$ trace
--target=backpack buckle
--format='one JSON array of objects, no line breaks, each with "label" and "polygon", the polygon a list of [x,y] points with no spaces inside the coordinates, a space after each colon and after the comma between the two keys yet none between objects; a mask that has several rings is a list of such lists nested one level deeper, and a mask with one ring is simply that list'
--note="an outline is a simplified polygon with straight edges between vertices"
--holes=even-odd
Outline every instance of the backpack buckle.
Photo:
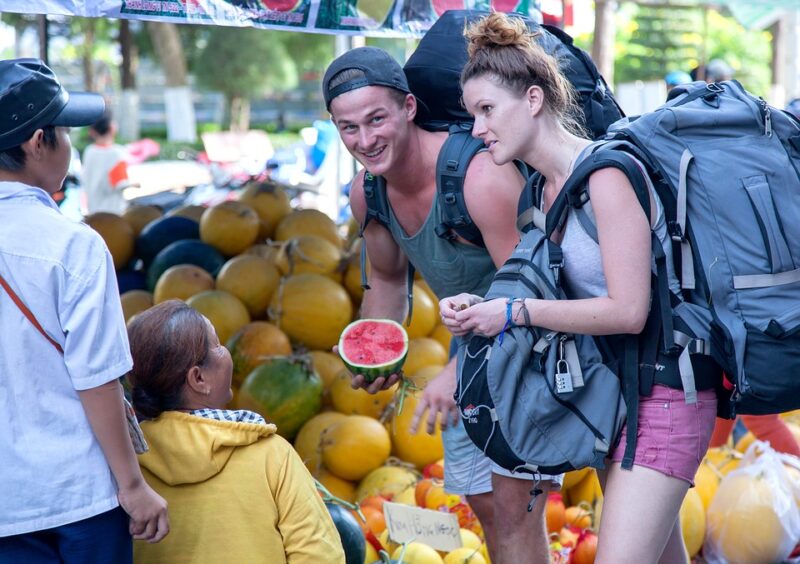
[{"label": "backpack buckle", "polygon": [[667,225],[667,229],[671,239],[676,242],[680,242],[684,241],[684,235],[680,224],[675,221],[670,221]]},{"label": "backpack buckle", "polygon": [[451,205],[455,204],[457,200],[455,194],[451,193],[447,193],[445,194],[444,195],[444,202],[449,205]]},{"label": "backpack buckle", "polygon": [[455,240],[456,236],[447,224],[443,223],[439,223],[435,228],[435,233],[438,237],[446,240],[451,241]]},{"label": "backpack buckle", "polygon": [[451,171],[455,171],[458,169],[459,163],[457,160],[451,159],[446,161],[446,166],[447,170]]}]

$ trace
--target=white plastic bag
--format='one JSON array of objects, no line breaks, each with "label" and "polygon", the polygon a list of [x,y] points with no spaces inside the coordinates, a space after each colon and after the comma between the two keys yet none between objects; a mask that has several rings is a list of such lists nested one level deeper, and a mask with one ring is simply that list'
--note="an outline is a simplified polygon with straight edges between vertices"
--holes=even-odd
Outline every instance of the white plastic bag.
[{"label": "white plastic bag", "polygon": [[709,564],[770,564],[786,560],[800,538],[800,512],[796,499],[800,499],[800,485],[791,479],[784,465],[786,456],[778,453],[765,442],[755,441],[747,450],[739,467],[724,477],[707,511],[707,528],[703,556]]}]

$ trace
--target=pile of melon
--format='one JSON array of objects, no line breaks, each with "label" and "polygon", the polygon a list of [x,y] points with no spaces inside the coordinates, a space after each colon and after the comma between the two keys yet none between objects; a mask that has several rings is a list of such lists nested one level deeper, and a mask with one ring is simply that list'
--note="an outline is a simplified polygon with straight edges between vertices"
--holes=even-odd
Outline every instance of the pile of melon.
[{"label": "pile of melon", "polygon": [[[187,206],[165,214],[153,206],[133,207],[121,216],[101,212],[84,218],[105,239],[115,263],[125,320],[167,299],[182,299],[209,319],[232,354],[234,364],[232,408],[253,409],[277,424],[279,433],[292,442],[311,473],[336,497],[359,505],[364,519],[358,519],[367,542],[366,562],[378,561],[376,547],[395,554],[398,548],[388,536],[381,505],[387,500],[457,514],[464,546],[470,552],[449,556],[417,546],[406,546],[405,561],[436,562],[489,562],[479,521],[463,498],[447,494],[443,488],[443,449],[438,424],[434,434],[410,433],[409,427],[420,391],[405,391],[403,410],[398,412],[399,391],[395,388],[373,394],[351,388],[351,374],[333,350],[345,328],[354,320],[362,295],[358,240],[349,244],[344,229],[315,209],[293,209],[285,192],[277,185],[253,183],[242,190],[236,199],[211,207]],[[596,472],[588,469],[567,473],[563,490],[549,497],[546,507],[553,562],[593,562],[603,500]],[[422,279],[413,286],[414,303],[403,373],[419,390],[438,374],[448,359],[450,335],[439,322],[437,299]],[[745,436],[737,445],[709,450],[696,475],[696,486],[687,493],[679,514],[688,557],[700,558],[709,533],[709,508],[725,476],[736,468],[752,436]],[[744,524],[748,533],[721,539],[733,554],[744,549],[736,544],[751,538],[775,538],[774,521],[763,517],[758,523]],[[744,483],[723,488],[727,491],[758,489],[758,484]],[[767,561],[774,556],[765,547],[762,554],[750,555],[751,561]],[[787,417],[791,429],[800,437],[796,413]]]}]

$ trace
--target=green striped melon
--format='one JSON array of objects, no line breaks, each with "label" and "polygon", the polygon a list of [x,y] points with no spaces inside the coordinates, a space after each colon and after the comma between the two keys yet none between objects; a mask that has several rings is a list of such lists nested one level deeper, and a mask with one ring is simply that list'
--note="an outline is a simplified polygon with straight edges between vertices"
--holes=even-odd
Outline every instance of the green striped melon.
[{"label": "green striped melon", "polygon": [[338,352],[346,366],[353,374],[362,375],[368,381],[372,381],[379,377],[390,375],[400,371],[408,353],[408,336],[404,328],[399,324],[391,320],[383,319],[362,319],[349,324],[342,333],[338,346]]},{"label": "green striped melon", "polygon": [[288,357],[272,357],[249,373],[241,387],[237,399],[237,408],[255,411],[277,426],[278,433],[289,441],[293,440],[300,428],[321,410],[323,386],[320,377],[311,369],[309,361]]}]

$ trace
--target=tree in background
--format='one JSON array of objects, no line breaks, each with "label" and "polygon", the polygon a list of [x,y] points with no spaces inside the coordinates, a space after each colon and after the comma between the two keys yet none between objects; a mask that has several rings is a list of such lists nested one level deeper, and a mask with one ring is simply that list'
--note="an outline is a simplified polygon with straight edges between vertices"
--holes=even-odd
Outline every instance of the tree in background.
[{"label": "tree in background", "polygon": [[674,70],[690,71],[698,65],[716,58],[726,61],[736,72],[735,78],[754,94],[762,96],[768,95],[770,80],[771,34],[765,31],[746,30],[735,20],[718,11],[702,7],[654,6],[627,4],[618,17],[622,20],[617,33],[615,68],[618,82],[628,82],[636,80],[661,80],[667,72]]},{"label": "tree in background", "polygon": [[[662,80],[666,73],[673,70],[689,71],[702,62],[717,58],[725,60],[736,72],[735,78],[754,94],[766,97],[769,93],[771,48],[772,35],[767,31],[745,29],[734,19],[719,11],[702,7],[637,5],[631,2],[623,2],[616,14],[616,40],[614,49],[615,69],[614,84],[640,80]],[[575,37],[577,46],[590,51],[593,41],[592,33]]]},{"label": "tree in background", "polygon": [[[178,28],[174,23],[148,21],[146,25],[153,48],[164,70],[166,78],[165,102],[168,139],[172,141],[180,141],[195,142],[197,138],[196,122],[191,89],[188,80],[186,58]],[[219,73],[225,65],[220,65],[213,70]]]},{"label": "tree in background", "polygon": [[228,121],[232,130],[245,131],[249,128],[250,98],[257,96],[294,89],[298,83],[298,70],[294,60],[279,37],[282,32],[245,28],[213,27],[209,31],[206,41],[195,64],[195,74],[199,84],[206,88],[224,93],[228,106]]}]

